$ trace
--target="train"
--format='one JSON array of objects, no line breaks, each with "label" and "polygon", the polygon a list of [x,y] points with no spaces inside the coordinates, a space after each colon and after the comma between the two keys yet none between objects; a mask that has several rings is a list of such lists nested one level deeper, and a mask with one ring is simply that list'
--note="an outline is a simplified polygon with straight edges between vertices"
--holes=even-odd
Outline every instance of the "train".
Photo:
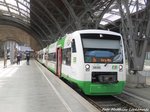
[{"label": "train", "polygon": [[59,39],[45,48],[39,51],[38,52],[38,61],[43,64],[51,71],[60,78],[63,78],[74,84],[78,86],[83,93],[87,95],[112,95],[121,94],[125,86],[126,80],[125,54],[124,47],[123,39],[121,35],[121,34],[114,32],[106,30],[99,30],[89,29],[87,30],[81,30],[75,31],[69,34],[67,34],[63,37]]}]

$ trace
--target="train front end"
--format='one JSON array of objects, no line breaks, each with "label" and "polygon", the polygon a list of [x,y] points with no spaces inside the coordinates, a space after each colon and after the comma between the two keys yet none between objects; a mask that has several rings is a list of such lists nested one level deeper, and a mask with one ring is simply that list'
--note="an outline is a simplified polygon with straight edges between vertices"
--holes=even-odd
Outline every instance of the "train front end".
[{"label": "train front end", "polygon": [[83,92],[88,95],[112,95],[119,94],[122,92],[125,85],[126,76],[125,59],[124,48],[122,38],[120,34],[108,31],[100,31],[96,32],[96,30],[93,34],[93,32],[83,33],[80,34],[82,46],[83,58],[84,59],[83,62],[84,63],[82,66],[82,73],[80,69],[80,74],[84,75],[81,77],[82,81],[80,81],[79,85]]}]

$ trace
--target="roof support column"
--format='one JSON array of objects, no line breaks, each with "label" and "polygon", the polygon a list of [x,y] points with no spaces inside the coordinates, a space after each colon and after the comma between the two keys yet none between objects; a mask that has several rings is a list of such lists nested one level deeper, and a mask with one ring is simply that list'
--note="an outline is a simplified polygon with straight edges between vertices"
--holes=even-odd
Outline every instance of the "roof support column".
[{"label": "roof support column", "polygon": [[[139,9],[138,4],[138,0],[136,2],[136,8],[137,12],[135,18],[131,18],[131,15],[128,4],[129,1],[127,0],[117,0],[117,1],[119,8],[121,16],[122,26],[122,32],[124,40],[126,50],[128,59],[129,71],[130,72],[131,70],[135,72],[133,73],[137,73],[137,71],[142,71],[144,66],[144,62],[146,53],[146,49],[148,44],[148,41],[150,33],[149,34],[150,26],[150,7],[149,7],[150,5],[148,3],[146,9],[144,11],[143,15],[139,15],[138,11]],[[124,6],[125,10],[123,10],[122,6]]]},{"label": "roof support column", "polygon": [[4,68],[8,67],[7,66],[7,46],[5,41],[4,46]]},{"label": "roof support column", "polygon": [[[9,42],[10,48],[10,60],[11,64],[14,64],[15,58],[15,51],[16,45],[15,47],[15,42],[11,41]],[[8,44],[7,43],[7,45],[8,45]]]}]

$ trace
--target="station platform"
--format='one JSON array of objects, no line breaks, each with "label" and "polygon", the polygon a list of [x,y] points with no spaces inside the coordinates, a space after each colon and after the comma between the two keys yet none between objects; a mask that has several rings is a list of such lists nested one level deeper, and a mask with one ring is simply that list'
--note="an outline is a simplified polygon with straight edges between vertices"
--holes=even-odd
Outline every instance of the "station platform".
[{"label": "station platform", "polygon": [[[96,108],[79,95],[62,81],[35,60],[31,60],[30,65],[26,65],[26,61],[21,61],[20,65],[15,64],[11,65],[8,59],[7,64],[7,68],[4,68],[3,62],[4,61],[0,60],[0,112],[100,112]],[[144,70],[140,73],[146,78],[146,82],[147,86],[143,87],[137,88],[134,83],[129,83],[127,77],[127,83],[125,88],[124,89],[124,93],[128,95],[143,101],[150,105],[150,73],[150,67],[146,66]]]},{"label": "station platform", "polygon": [[150,107],[150,87],[143,87],[139,88],[133,87],[135,88],[128,87],[126,86],[124,90],[124,93],[128,95],[143,101],[148,104],[149,104]]},{"label": "station platform", "polygon": [[99,112],[99,110],[97,109],[78,94],[57,77],[51,73],[45,68],[35,60],[30,60],[30,65],[26,65],[26,61],[24,60],[25,61],[21,61],[20,65],[15,64],[11,65],[7,65],[7,69],[3,67],[3,63],[4,62],[0,61],[0,112]]},{"label": "station platform", "polygon": [[145,104],[149,105],[150,108],[150,61],[147,61],[145,65],[144,64],[144,68],[143,71],[139,71],[139,74],[137,75],[131,75],[127,73],[126,78],[127,76],[126,81],[126,85],[124,89],[124,93],[134,98],[144,102]]}]

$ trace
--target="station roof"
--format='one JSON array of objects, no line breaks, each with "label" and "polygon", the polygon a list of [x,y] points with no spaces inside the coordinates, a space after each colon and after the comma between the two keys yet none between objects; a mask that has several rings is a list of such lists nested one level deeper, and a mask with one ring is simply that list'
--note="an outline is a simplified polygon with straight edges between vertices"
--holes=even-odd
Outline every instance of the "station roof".
[{"label": "station roof", "polygon": [[[20,28],[26,31],[32,35],[39,43],[43,47],[55,41],[60,37],[66,34],[76,30],[94,28],[99,28],[109,24],[113,24],[113,22],[121,18],[120,17],[119,10],[116,3],[116,0],[0,0],[0,24],[12,25]],[[137,11],[135,6],[137,2],[135,1],[137,0],[129,0],[129,5],[130,9],[133,13]],[[141,10],[145,8],[145,4],[146,0],[139,0],[139,6]]]},{"label": "station roof", "polygon": [[[120,16],[119,9],[117,5],[116,0],[110,7],[107,12],[108,13],[105,13],[100,23],[100,24],[104,25],[111,24],[115,21],[121,18]],[[130,13],[132,14],[136,12],[137,10],[136,2],[137,4],[136,0],[130,0],[129,5]],[[146,1],[142,0],[139,0],[138,3],[138,11],[142,10],[146,7],[145,3],[146,5]]]}]

